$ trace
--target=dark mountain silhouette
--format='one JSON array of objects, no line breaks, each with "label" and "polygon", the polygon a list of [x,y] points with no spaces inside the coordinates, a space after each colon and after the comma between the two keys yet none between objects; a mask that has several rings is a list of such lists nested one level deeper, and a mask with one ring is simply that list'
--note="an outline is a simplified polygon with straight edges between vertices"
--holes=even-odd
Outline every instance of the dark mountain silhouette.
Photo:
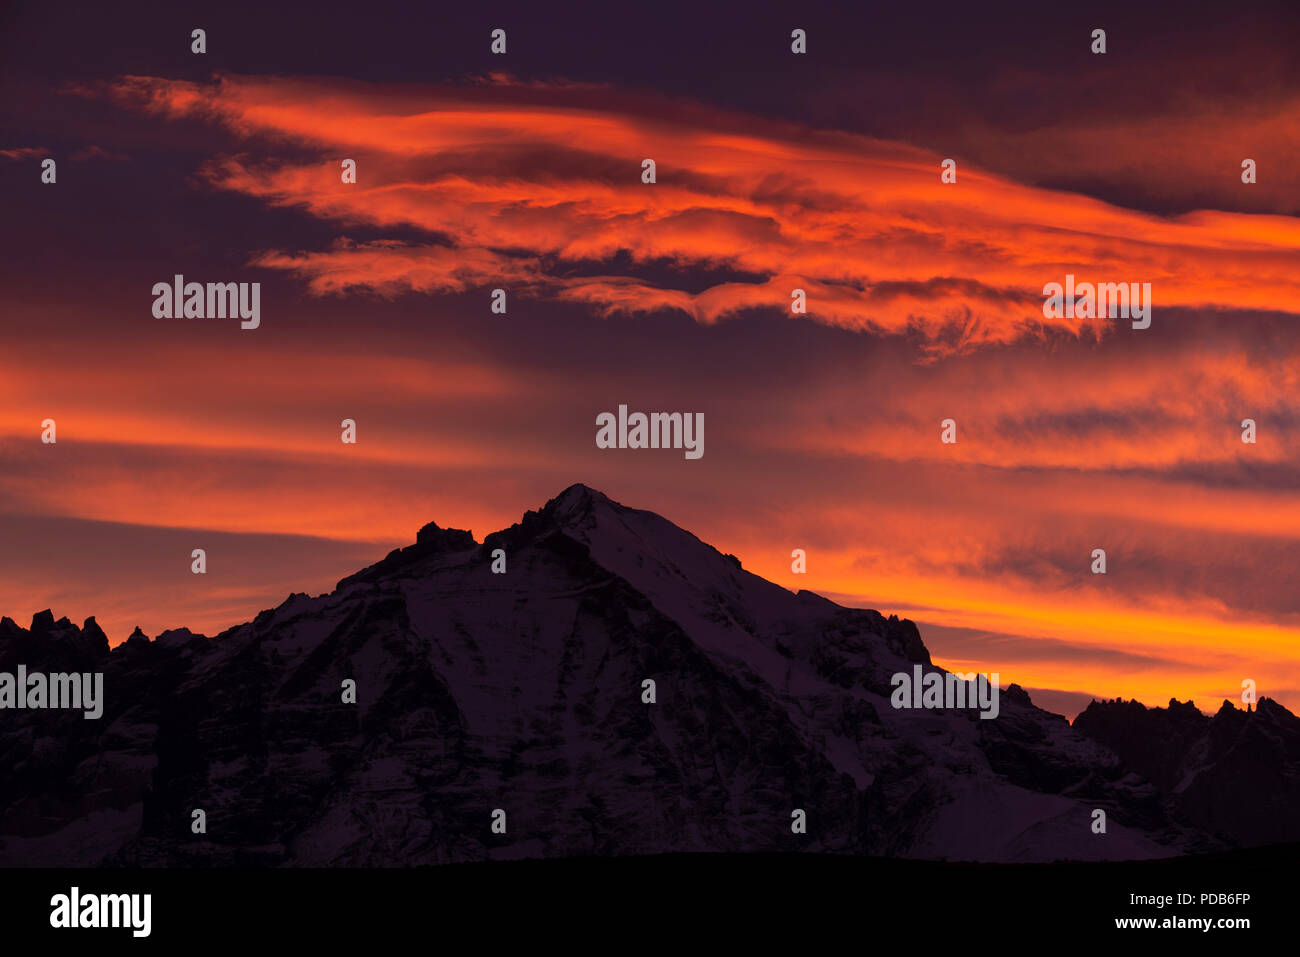
[{"label": "dark mountain silhouette", "polygon": [[[1220,849],[1295,834],[1297,719],[1270,701],[1248,716],[1228,707],[1215,718],[1107,702],[1091,706],[1076,726],[1039,708],[1015,685],[1002,689],[999,717],[983,721],[976,711],[891,708],[891,674],[935,669],[913,623],[771,584],[665,519],[576,484],[517,524],[477,543],[469,532],[426,525],[415,541],[314,599],[302,593],[215,638],[172,629],[151,641],[138,631],[113,650],[92,618],[81,627],[42,611],[28,629],[0,620],[0,670],[104,672],[103,718],[86,721],[80,711],[0,711],[0,865],[407,865],[481,859],[699,851],[796,851],[971,860],[1134,859]],[[206,812],[206,835],[190,831],[195,808]],[[344,679],[356,680],[357,703],[342,702]],[[494,808],[506,812],[506,834],[490,829]],[[795,809],[806,812],[807,833],[791,832]],[[506,554],[506,574],[490,570],[495,549]],[[1093,833],[1094,809],[1106,811],[1106,833]],[[655,703],[642,703],[645,680],[655,681]]]},{"label": "dark mountain silhouette", "polygon": [[1178,817],[1239,847],[1300,841],[1300,720],[1277,702],[1262,696],[1253,710],[1239,710],[1226,700],[1213,718],[1201,713],[1190,700],[1185,705],[1171,699],[1168,708],[1146,708],[1137,702],[1118,701],[1094,702],[1076,718],[1074,728],[1110,747],[1129,766],[1157,785]]}]

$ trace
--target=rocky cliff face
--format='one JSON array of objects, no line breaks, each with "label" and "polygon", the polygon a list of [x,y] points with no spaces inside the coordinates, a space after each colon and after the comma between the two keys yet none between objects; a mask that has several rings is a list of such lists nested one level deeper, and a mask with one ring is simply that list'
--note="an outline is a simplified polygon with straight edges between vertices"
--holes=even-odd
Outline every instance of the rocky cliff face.
[{"label": "rocky cliff face", "polygon": [[1148,709],[1136,702],[1114,701],[1094,702],[1075,719],[1076,729],[1113,749],[1125,763],[1157,785],[1176,816],[1236,847],[1300,841],[1300,719],[1266,696],[1251,710],[1241,710],[1226,701],[1211,719],[1189,702],[1183,704],[1171,699],[1168,708]]},{"label": "rocky cliff face", "polygon": [[[698,851],[798,851],[1002,861],[1161,857],[1272,837],[1214,824],[1231,809],[1229,774],[1244,759],[1261,775],[1278,746],[1295,760],[1294,716],[1276,717],[1277,732],[1239,733],[1214,759],[1223,774],[1170,799],[1170,784],[1188,758],[1126,751],[1123,735],[1089,718],[1087,735],[1034,706],[1018,687],[1003,688],[999,718],[981,721],[976,711],[894,710],[889,699],[894,672],[936,671],[913,623],[772,585],[658,515],[624,507],[579,484],[479,545],[468,532],[425,526],[416,541],[316,598],[300,594],[215,638],[172,630],[151,641],[138,632],[113,650],[92,619],[81,628],[43,611],[28,629],[0,622],[0,670],[104,671],[105,715],[91,722],[75,711],[0,711],[0,865],[412,865],[473,859]],[[1107,833],[1091,830],[1095,808],[1108,812]],[[806,812],[807,834],[790,829],[794,809]],[[206,812],[207,834],[190,830],[195,809]],[[506,834],[491,831],[493,810],[505,811]],[[342,684],[356,681],[356,704],[343,703]],[[506,555],[506,574],[490,570],[496,548]],[[655,683],[655,703],[642,702],[647,679]]]}]

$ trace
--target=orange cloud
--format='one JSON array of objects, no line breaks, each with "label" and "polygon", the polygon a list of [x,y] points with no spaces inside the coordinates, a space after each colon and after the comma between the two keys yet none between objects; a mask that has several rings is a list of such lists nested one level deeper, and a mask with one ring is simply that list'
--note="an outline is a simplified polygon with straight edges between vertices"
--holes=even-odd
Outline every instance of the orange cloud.
[{"label": "orange cloud", "polygon": [[[678,308],[707,323],[756,306],[788,310],[792,288],[808,291],[810,318],[839,327],[925,333],[936,353],[1011,340],[1052,328],[1075,334],[1100,331],[1108,321],[1042,316],[1043,286],[1073,272],[1082,281],[1150,282],[1155,311],[1180,306],[1300,312],[1300,223],[1292,217],[1201,212],[1163,219],[1072,194],[1024,186],[969,166],[959,169],[956,185],[940,183],[939,156],[899,144],[684,107],[678,114],[639,100],[622,112],[605,104],[600,89],[506,85],[396,89],[335,81],[226,76],[209,85],[142,77],[125,77],[110,90],[118,101],[169,116],[204,116],[228,125],[264,158],[214,161],[203,173],[211,183],[344,225],[423,230],[431,241],[341,242],[328,251],[264,251],[253,262],[299,274],[319,293],[357,288],[434,290],[505,284],[532,294],[584,302],[606,313]],[[733,270],[743,276],[693,292],[654,272],[657,265]],[[283,141],[317,150],[322,160],[310,164],[273,156]],[[340,183],[339,158],[359,162],[358,184]],[[641,159],[656,159],[658,183],[641,183]],[[610,274],[607,263],[620,254],[632,265]]]}]

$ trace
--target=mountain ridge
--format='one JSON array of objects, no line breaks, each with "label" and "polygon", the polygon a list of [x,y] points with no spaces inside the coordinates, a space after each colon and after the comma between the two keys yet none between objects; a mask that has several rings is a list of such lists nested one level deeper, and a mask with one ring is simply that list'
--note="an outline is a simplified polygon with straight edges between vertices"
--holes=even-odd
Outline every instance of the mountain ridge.
[{"label": "mountain ridge", "polygon": [[[1001,715],[987,722],[968,711],[900,711],[890,707],[890,675],[916,667],[938,673],[914,623],[777,586],[654,512],[625,507],[579,483],[478,543],[469,531],[424,525],[414,543],[343,579],[325,596],[299,594],[212,638],[172,628],[151,642],[139,629],[113,650],[92,617],[82,628],[41,611],[27,630],[0,619],[0,671],[21,660],[30,668],[104,671],[107,702],[101,722],[63,713],[19,711],[0,731],[0,863],[186,865],[408,865],[462,860],[690,851],[795,851],[1005,861],[1158,857],[1289,839],[1296,731],[1269,701],[1275,736],[1248,720],[1231,739],[1162,756],[1134,750],[1103,703],[1080,728],[1036,707],[1016,684],[1002,689]],[[1232,786],[1232,773],[1278,790],[1273,828],[1243,828],[1232,814],[1257,795]],[[502,836],[489,827],[496,808],[511,822]],[[205,810],[207,834],[190,830],[195,809]],[[806,834],[790,829],[795,810],[807,814]],[[489,570],[496,548],[505,553],[506,573]],[[341,701],[344,681],[355,681],[356,704]],[[1107,812],[1106,833],[1091,829],[1096,810]],[[644,704],[645,680],[655,681],[657,700]],[[1180,789],[1168,783],[1178,769],[1192,780]],[[1280,753],[1287,764],[1271,775],[1267,765]]]}]

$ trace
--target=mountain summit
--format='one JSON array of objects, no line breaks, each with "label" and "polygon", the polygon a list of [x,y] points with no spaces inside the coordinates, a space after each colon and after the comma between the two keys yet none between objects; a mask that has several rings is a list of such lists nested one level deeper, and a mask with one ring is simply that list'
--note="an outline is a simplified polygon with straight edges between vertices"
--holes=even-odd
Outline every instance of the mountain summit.
[{"label": "mountain summit", "polygon": [[[890,706],[892,674],[936,671],[914,623],[773,585],[659,515],[622,506],[594,489],[575,484],[516,524],[476,542],[470,532],[425,525],[414,541],[314,598],[301,593],[214,638],[174,629],[151,641],[140,633],[112,650],[92,618],[81,628],[43,611],[26,630],[7,618],[0,622],[0,670],[103,672],[104,713],[96,722],[65,711],[4,710],[0,733],[0,865],[410,865],[481,859],[699,851],[796,851],[997,861],[1147,858],[1233,846],[1256,838],[1194,812],[1170,781],[1199,767],[1238,767],[1251,756],[1209,750],[1201,757],[1128,754],[1121,717],[1085,721],[1093,736],[1040,709],[1015,685],[1003,689],[995,721],[966,710],[899,710]],[[1270,731],[1296,746],[1296,719],[1282,708]],[[1182,713],[1174,718],[1190,743],[1207,730]],[[1094,830],[1097,810],[1107,815],[1104,834]],[[207,830],[194,833],[199,809]]]}]

